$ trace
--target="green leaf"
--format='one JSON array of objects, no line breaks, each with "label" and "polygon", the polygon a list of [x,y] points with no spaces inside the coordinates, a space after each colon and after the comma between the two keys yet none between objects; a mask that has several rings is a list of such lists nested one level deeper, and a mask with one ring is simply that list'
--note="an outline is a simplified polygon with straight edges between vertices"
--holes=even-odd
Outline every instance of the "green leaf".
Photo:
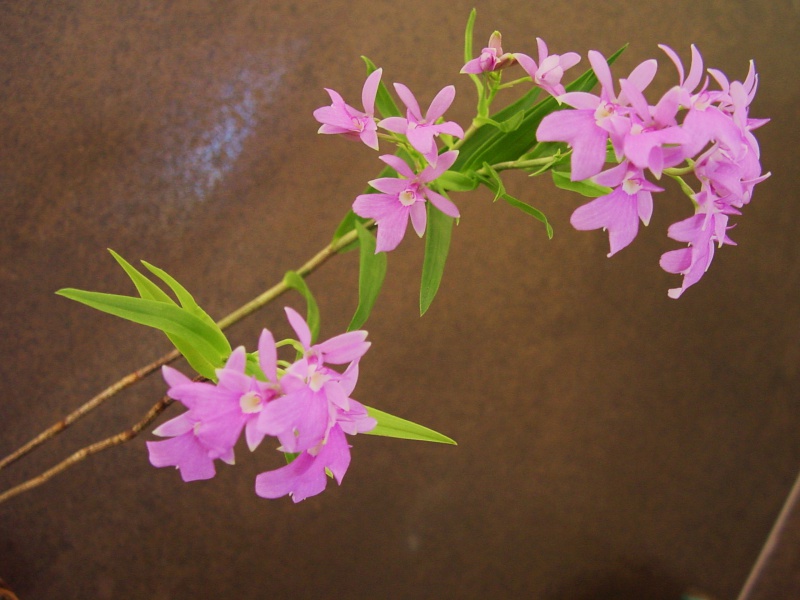
[{"label": "green leaf", "polygon": [[443,273],[451,239],[453,219],[434,207],[428,201],[427,206],[427,228],[420,294],[420,316],[424,315],[430,306],[439,288]]},{"label": "green leaf", "polygon": [[463,191],[470,191],[475,189],[479,183],[477,179],[470,174],[459,173],[455,171],[445,171],[440,177],[436,179],[436,183],[442,190]]},{"label": "green leaf", "polygon": [[[375,104],[377,110],[383,118],[402,115],[384,83],[381,81],[378,87]],[[377,68],[373,62],[366,56],[361,57],[367,67],[368,75],[375,71]]]},{"label": "green leaf", "polygon": [[484,125],[486,124],[491,125],[502,132],[510,132],[519,128],[523,121],[524,115],[524,111],[520,110],[508,119],[501,121],[497,121],[487,117],[478,117],[473,121],[479,125]]},{"label": "green leaf", "polygon": [[148,299],[156,300],[172,304],[176,304],[174,300],[167,295],[160,287],[151,281],[112,249],[108,249],[115,259],[130,277],[141,297]]},{"label": "green leaf", "polygon": [[318,306],[311,292],[304,279],[297,273],[293,271],[288,271],[284,277],[284,281],[287,286],[299,292],[305,298],[307,306],[307,312],[306,321],[312,334],[312,344],[318,339],[320,325],[320,315]]},{"label": "green leaf", "polygon": [[[68,288],[60,290],[56,293],[101,311],[144,325],[158,329],[169,335],[177,336],[197,351],[207,363],[216,367],[221,367],[230,350],[227,340],[221,342],[216,334],[203,320],[176,305],[156,300],[93,292]],[[201,374],[206,375],[198,369]]]},{"label": "green leaf", "polygon": [[161,269],[150,264],[145,261],[141,261],[144,266],[168,285],[178,299],[183,308],[206,323],[210,330],[216,331],[217,335],[221,344],[227,348],[227,354],[231,353],[231,347],[225,335],[216,323],[196,302],[193,297],[180,283],[167,273]]},{"label": "green leaf", "polygon": [[499,175],[488,163],[484,163],[483,170],[489,174],[486,176],[479,175],[481,181],[495,193],[494,201],[501,198],[512,206],[533,217],[540,221],[545,225],[547,234],[550,240],[553,236],[553,229],[544,213],[530,205],[508,194],[505,189],[501,179]]},{"label": "green leaf", "polygon": [[[164,332],[168,338],[197,373],[211,380],[216,382],[216,374],[215,369],[221,365],[210,362],[202,352],[194,348],[190,342],[178,335]],[[159,287],[142,274],[117,253],[110,249],[108,250],[130,277],[142,298],[164,302],[171,305],[176,305],[175,301],[171,298]],[[216,329],[216,323],[212,323]]]},{"label": "green leaf", "polygon": [[474,26],[477,14],[477,10],[473,8],[470,13],[465,29],[464,48],[464,64],[473,59],[473,48]]},{"label": "green leaf", "polygon": [[359,293],[359,302],[355,313],[347,329],[349,331],[360,329],[367,320],[380,291],[387,271],[387,256],[386,252],[375,253],[376,243],[375,237],[361,223],[356,223],[360,248]]},{"label": "green leaf", "polygon": [[370,407],[366,407],[369,416],[373,417],[378,421],[378,425],[372,430],[364,433],[372,435],[449,444],[456,445],[456,442],[450,438],[431,429],[401,418]]},{"label": "green leaf", "polygon": [[569,174],[557,171],[551,171],[554,184],[559,188],[579,193],[584,196],[594,198],[610,194],[613,190],[610,188],[595,183],[589,180],[577,181],[571,181]]}]

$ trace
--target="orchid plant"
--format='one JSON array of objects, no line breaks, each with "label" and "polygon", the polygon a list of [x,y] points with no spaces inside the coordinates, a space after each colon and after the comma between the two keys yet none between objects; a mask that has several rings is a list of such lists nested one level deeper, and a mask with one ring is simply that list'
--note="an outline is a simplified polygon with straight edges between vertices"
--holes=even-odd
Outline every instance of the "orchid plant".
[{"label": "orchid plant", "polygon": [[[283,281],[221,321],[215,322],[175,278],[147,262],[142,263],[154,280],[111,251],[138,291],[138,297],[68,289],[58,294],[105,312],[163,331],[177,350],[121,381],[3,460],[0,468],[19,458],[128,385],[161,367],[169,392],[134,428],[85,449],[42,475],[0,495],[0,502],[37,485],[91,453],[133,438],[175,400],[187,410],[152,431],[163,440],[146,442],[152,466],[177,468],[184,482],[213,478],[219,461],[233,465],[235,446],[243,434],[249,451],[255,451],[268,436],[286,459],[285,465],[256,476],[255,493],[265,498],[291,497],[295,503],[322,492],[331,478],[341,485],[351,460],[349,437],[364,433],[453,444],[449,437],[354,400],[360,360],[371,346],[363,329],[386,277],[387,255],[404,241],[409,223],[425,244],[420,293],[420,314],[428,311],[442,280],[453,229],[461,214],[452,196],[484,186],[498,199],[542,222],[549,238],[554,232],[543,212],[506,192],[500,173],[509,169],[550,176],[556,186],[591,198],[573,212],[570,222],[577,230],[607,230],[611,256],[629,246],[654,212],[653,195],[663,191],[667,179],[674,180],[690,201],[688,217],[670,226],[666,235],[684,246],[664,253],[659,264],[666,272],[683,277],[679,286],[668,290],[669,297],[678,298],[707,272],[716,249],[731,243],[729,220],[751,201],[754,187],[770,175],[762,170],[754,131],[768,120],[748,116],[759,80],[752,61],[744,81],[733,81],[716,69],[704,70],[700,52],[692,45],[688,75],[676,51],[660,46],[676,69],[678,82],[653,103],[644,94],[656,75],[657,61],[649,58],[615,83],[610,67],[622,50],[607,58],[597,51],[588,51],[589,69],[566,85],[563,78],[582,60],[578,53],[550,54],[546,42],[536,37],[537,60],[521,52],[503,52],[501,34],[495,31],[477,57],[472,50],[475,10],[467,22],[462,73],[471,77],[477,92],[476,115],[466,128],[444,117],[457,95],[453,84],[440,89],[424,112],[413,91],[401,82],[392,84],[401,109],[384,81],[384,72],[365,57],[367,72],[359,111],[334,90],[326,89],[332,103],[313,112],[321,134],[339,135],[380,152],[383,169],[353,201],[351,209],[336,229],[331,243],[300,269],[287,273]],[[330,257],[359,247],[360,265],[358,304],[347,331],[319,343],[320,313],[304,277]],[[285,312],[296,338],[276,341],[269,329],[262,330],[255,350],[233,349],[222,330],[291,288],[306,298],[306,317],[287,307]],[[528,88],[519,98],[497,111],[494,104],[506,89],[519,86]],[[196,374],[190,377],[165,364],[182,355]],[[503,80],[516,69],[515,79]],[[174,298],[155,282],[167,286]],[[590,92],[599,84],[599,96]]]}]

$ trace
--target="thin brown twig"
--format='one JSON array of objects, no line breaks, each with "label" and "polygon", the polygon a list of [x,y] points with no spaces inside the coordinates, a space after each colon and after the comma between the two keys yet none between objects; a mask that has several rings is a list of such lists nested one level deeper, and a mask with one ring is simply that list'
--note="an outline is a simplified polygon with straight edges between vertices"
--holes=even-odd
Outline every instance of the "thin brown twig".
[{"label": "thin brown twig", "polygon": [[39,486],[54,476],[86,458],[91,455],[111,447],[121,444],[134,438],[174,401],[165,395],[161,400],[151,407],[144,417],[132,427],[113,436],[80,449],[66,459],[35,477],[0,494],[0,504],[17,495]]},{"label": "thin brown twig", "polygon": [[177,359],[181,355],[176,349],[155,361],[125,376],[98,394],[60,421],[56,423],[4,458],[0,462],[0,469],[16,461],[49,439],[66,429],[76,421],[117,393],[147,376],[162,366]]},{"label": "thin brown twig", "polygon": [[[101,392],[74,411],[1,460],[0,469],[19,459],[59,433],[119,392],[154,372],[160,367],[179,358],[180,354],[176,349],[155,361],[125,376]],[[277,298],[290,288],[282,281],[221,319],[217,323],[220,328],[224,329],[236,323]],[[357,239],[357,231],[353,230],[325,247],[295,271],[301,276],[305,277],[327,261],[332,256]],[[75,456],[88,449],[108,441],[108,440],[85,448],[77,452],[73,456],[39,476],[46,476],[42,482],[86,457],[69,462]],[[9,493],[38,479],[37,477],[0,495],[0,502],[10,496]],[[370,220],[364,224],[369,230],[375,226],[375,222]],[[88,453],[93,453],[115,444],[110,444]],[[19,491],[38,486],[40,482]]]}]

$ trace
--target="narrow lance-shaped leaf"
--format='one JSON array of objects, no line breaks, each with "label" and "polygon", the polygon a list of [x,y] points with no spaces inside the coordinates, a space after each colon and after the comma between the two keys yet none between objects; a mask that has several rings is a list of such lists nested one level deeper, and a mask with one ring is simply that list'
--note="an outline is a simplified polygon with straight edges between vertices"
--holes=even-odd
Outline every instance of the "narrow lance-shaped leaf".
[{"label": "narrow lance-shaped leaf", "polygon": [[477,11],[474,7],[470,13],[465,29],[464,48],[464,62],[466,63],[473,59],[473,49],[474,27],[477,15]]},{"label": "narrow lance-shaped leaf", "polygon": [[365,433],[372,435],[397,438],[432,442],[456,445],[454,440],[429,428],[423,426],[370,407],[366,407],[368,415],[378,421],[377,427]]},{"label": "narrow lance-shaped leaf", "polygon": [[172,304],[176,304],[174,300],[156,284],[150,280],[129,263],[120,255],[110,248],[109,251],[118,263],[125,271],[131,279],[142,298],[156,300]]},{"label": "narrow lance-shaped leaf", "polygon": [[231,351],[231,347],[225,335],[216,323],[196,302],[193,297],[180,283],[167,273],[161,269],[142,260],[142,264],[155,275],[165,282],[175,294],[183,308],[203,321],[208,325],[210,331],[215,331],[220,341],[227,349],[228,355]]},{"label": "narrow lance-shaped leaf", "polygon": [[[221,367],[222,363],[212,363],[202,351],[198,350],[186,339],[176,334],[164,332],[167,337],[184,357],[192,368],[201,375],[216,382],[216,368]],[[166,303],[175,306],[175,301],[171,298],[159,287],[142,274],[117,253],[110,249],[110,253],[130,277],[142,298]]]},{"label": "narrow lance-shaped leaf", "polygon": [[553,235],[553,231],[552,227],[544,213],[530,205],[508,194],[505,189],[501,179],[499,175],[488,163],[484,163],[483,169],[488,175],[478,175],[484,184],[495,193],[494,201],[502,199],[512,206],[533,217],[540,221],[545,225],[548,238],[552,239]]},{"label": "narrow lance-shaped leaf", "polygon": [[307,307],[307,312],[306,321],[312,334],[312,343],[316,342],[319,334],[320,326],[320,315],[318,306],[310,290],[305,281],[299,274],[294,271],[288,271],[284,277],[284,282],[289,288],[294,289],[300,293],[306,301]]},{"label": "narrow lance-shaped leaf", "polygon": [[224,357],[229,353],[227,339],[224,345],[220,344],[215,332],[209,328],[205,322],[181,308],[161,301],[66,288],[58,291],[58,294],[110,314],[178,336],[183,339],[203,355],[206,361],[214,365],[222,366]]},{"label": "narrow lance-shaped leaf", "polygon": [[594,198],[610,194],[613,190],[608,187],[600,185],[589,180],[579,181],[571,181],[568,173],[553,170],[551,173],[554,184],[559,188],[575,192],[587,197]]},{"label": "narrow lance-shaped leaf", "polygon": [[387,252],[375,253],[376,243],[375,237],[361,223],[356,223],[355,226],[358,233],[360,249],[359,290],[359,303],[347,331],[359,330],[367,320],[381,289],[387,270]]},{"label": "narrow lance-shaped leaf", "polygon": [[424,315],[430,306],[439,288],[443,274],[452,234],[453,218],[446,215],[427,202],[427,227],[420,293],[420,314]]},{"label": "narrow lance-shaped leaf", "polygon": [[436,179],[436,183],[442,190],[463,191],[470,191],[476,189],[479,183],[473,173],[466,174],[448,170]]},{"label": "narrow lance-shaped leaf", "polygon": [[475,119],[475,122],[481,125],[490,125],[505,133],[513,131],[519,128],[523,121],[524,116],[524,111],[520,110],[507,120],[503,121],[499,121],[486,117],[479,117]]}]

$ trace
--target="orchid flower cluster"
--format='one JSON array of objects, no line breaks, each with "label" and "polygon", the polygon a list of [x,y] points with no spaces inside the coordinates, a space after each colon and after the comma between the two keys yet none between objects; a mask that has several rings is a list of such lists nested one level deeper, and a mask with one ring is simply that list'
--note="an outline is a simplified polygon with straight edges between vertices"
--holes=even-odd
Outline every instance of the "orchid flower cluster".
[{"label": "orchid flower cluster", "polygon": [[[167,395],[183,404],[189,410],[154,429],[153,434],[171,439],[147,443],[151,464],[156,467],[173,466],[179,469],[184,482],[209,479],[215,476],[214,459],[234,465],[234,447],[244,431],[248,449],[253,452],[267,435],[274,436],[281,442],[278,449],[290,455],[291,462],[282,468],[260,474],[256,479],[256,493],[263,498],[278,498],[289,494],[296,503],[325,490],[329,471],[340,485],[350,463],[350,453],[345,434],[353,435],[374,429],[378,421],[368,415],[365,407],[350,397],[358,379],[358,363],[369,347],[366,331],[354,331],[339,335],[319,344],[312,344],[311,332],[305,320],[288,306],[285,311],[298,339],[284,342],[297,346],[300,358],[279,370],[276,343],[270,331],[264,328],[258,342],[257,364],[248,369],[248,356],[242,346],[231,353],[224,367],[216,370],[217,383],[193,381],[175,369],[164,365],[163,375],[170,387]],[[327,365],[346,365],[342,374]]]},{"label": "orchid flower cluster", "polygon": [[[353,204],[354,214],[377,222],[377,252],[394,250],[403,238],[409,219],[420,238],[426,232],[426,201],[449,217],[460,217],[457,206],[446,196],[448,170],[456,164],[459,176],[489,184],[484,178],[501,168],[521,168],[538,174],[551,169],[556,184],[596,198],[574,211],[570,222],[578,230],[604,229],[609,233],[610,257],[631,243],[637,234],[640,219],[647,226],[653,211],[653,193],[665,190],[646,178],[647,171],[658,181],[664,174],[677,180],[694,205],[694,215],[669,227],[668,236],[689,246],[664,253],[659,263],[666,272],[684,275],[681,287],[669,290],[669,297],[676,298],[701,278],[711,263],[715,247],[734,243],[727,235],[729,217],[750,202],[754,186],[770,176],[761,172],[758,143],[752,132],[769,120],[748,118],[748,110],[756,92],[758,80],[752,60],[745,82],[730,81],[719,69],[707,70],[721,89],[711,90],[699,51],[691,45],[692,61],[688,77],[679,56],[668,46],[660,46],[676,67],[680,81],[651,106],[643,93],[658,71],[655,59],[643,61],[615,89],[608,60],[598,51],[589,51],[588,60],[601,89],[598,96],[582,90],[568,91],[561,82],[566,71],[581,61],[578,53],[550,54],[545,42],[537,37],[538,61],[523,53],[503,53],[500,32],[494,32],[478,57],[468,60],[461,71],[474,78],[479,91],[478,115],[466,135],[457,123],[442,119],[454,98],[455,88],[448,85],[437,94],[424,116],[413,93],[403,83],[393,85],[406,110],[406,117],[375,118],[375,102],[383,72],[378,68],[369,75],[362,90],[363,113],[348,105],[337,92],[327,89],[333,104],[316,110],[313,116],[322,124],[318,133],[339,134],[362,141],[377,151],[379,136],[398,145],[398,155],[383,155],[379,158],[401,176],[373,179],[368,184],[378,192],[359,195]],[[469,169],[457,164],[458,148],[482,125],[491,124],[506,132],[521,124],[488,119],[488,107],[498,90],[526,81],[551,95],[563,110],[552,110],[538,121],[532,151],[511,162]],[[501,84],[501,71],[518,64],[527,75],[509,84]],[[549,141],[567,145],[548,156],[539,152]],[[569,184],[558,179],[567,155],[570,159]],[[696,191],[682,178],[691,172],[700,183]],[[437,148],[436,139],[445,139],[445,148]],[[379,127],[390,134],[378,134]]]},{"label": "orchid flower cluster", "polygon": [[[382,80],[383,71],[366,58],[367,74],[361,93],[362,111],[348,104],[338,92],[327,89],[331,104],[314,110],[320,133],[341,135],[378,151],[382,142],[395,149],[378,157],[386,167],[355,200],[326,248],[260,296],[217,323],[201,309],[187,290],[166,272],[142,261],[156,282],[111,251],[134,284],[139,297],[66,289],[58,293],[91,307],[164,332],[179,352],[159,364],[164,364],[180,353],[199,376],[193,379],[166,365],[163,370],[169,393],[134,429],[138,432],[175,399],[187,410],[155,429],[154,434],[168,439],[147,442],[152,465],[177,467],[185,482],[215,477],[215,460],[234,463],[234,449],[242,434],[251,452],[271,435],[289,464],[257,476],[255,492],[265,498],[291,497],[295,503],[324,491],[329,476],[341,483],[351,460],[347,437],[361,433],[452,444],[453,440],[428,428],[359,403],[353,397],[360,361],[370,345],[363,329],[381,289],[387,270],[387,253],[400,246],[409,225],[426,241],[420,289],[420,314],[426,313],[441,284],[453,228],[461,213],[449,195],[484,186],[509,205],[542,222],[552,237],[552,225],[538,208],[507,193],[500,172],[515,168],[536,176],[549,172],[556,186],[594,198],[573,212],[570,223],[579,230],[606,229],[612,256],[630,244],[637,234],[640,221],[647,225],[653,212],[653,194],[664,190],[651,180],[672,177],[693,203],[694,214],[668,228],[669,237],[687,246],[666,252],[659,262],[668,273],[683,275],[682,286],[668,291],[676,299],[707,272],[716,248],[734,242],[728,237],[729,219],[750,202],[755,185],[770,176],[762,173],[754,130],[768,121],[748,117],[759,81],[752,61],[745,81],[730,81],[722,72],[710,68],[704,78],[703,61],[694,45],[688,75],[674,50],[660,46],[677,69],[678,81],[652,105],[643,94],[656,75],[656,60],[643,61],[615,86],[610,66],[623,50],[608,57],[589,50],[590,68],[567,85],[562,79],[582,59],[577,53],[551,54],[545,41],[536,37],[537,56],[504,52],[498,31],[476,57],[472,51],[475,10],[467,22],[462,73],[468,75],[477,89],[477,113],[467,128],[443,117],[455,99],[455,86],[447,85],[437,93],[424,113],[414,93],[405,84],[393,83],[402,111]],[[359,247],[358,305],[346,332],[316,344],[320,323],[318,307],[304,277],[329,258]],[[276,342],[268,329],[262,330],[257,352],[247,353],[243,347],[233,348],[221,330],[291,289],[300,293],[307,303],[306,319],[288,307],[285,313],[298,339]],[[493,112],[492,105],[501,91],[519,85],[531,86],[506,107]],[[0,464],[14,460],[49,436],[40,436]],[[278,360],[279,347],[297,351],[294,361]],[[98,404],[92,400],[67,418],[74,421]],[[518,78],[503,83],[504,74],[519,66]],[[698,180],[694,188],[683,179],[691,174]],[[599,83],[599,96],[590,92]]]},{"label": "orchid flower cluster", "polygon": [[[575,110],[556,111],[544,118],[537,131],[539,140],[567,142],[573,148],[571,179],[577,181],[588,179],[614,190],[578,208],[571,217],[571,224],[578,230],[608,229],[611,256],[632,242],[637,234],[639,219],[647,226],[653,211],[652,193],[664,190],[646,178],[646,169],[658,180],[664,173],[677,179],[694,203],[696,214],[671,226],[667,235],[676,241],[688,243],[688,247],[664,253],[659,264],[668,272],[683,275],[682,287],[669,290],[669,297],[677,298],[706,272],[713,258],[715,245],[735,244],[727,235],[729,215],[740,215],[739,209],[750,202],[754,186],[770,176],[761,172],[758,143],[752,131],[768,120],[748,118],[748,108],[756,93],[758,78],[752,60],[745,82],[730,82],[721,71],[708,69],[721,89],[709,90],[709,79],[702,80],[703,61],[696,47],[692,46],[692,65],[686,78],[681,60],[671,48],[661,45],[662,49],[675,65],[679,75],[679,83],[670,89],[652,106],[642,93],[656,74],[657,62],[651,59],[640,64],[625,78],[620,80],[620,93],[616,94],[607,62],[599,52],[589,51],[589,61],[601,84],[600,96],[579,92],[561,94],[558,99]],[[601,171],[607,159],[606,144],[611,146],[617,166]],[[681,177],[692,172],[700,183],[699,190],[693,190]]]}]

